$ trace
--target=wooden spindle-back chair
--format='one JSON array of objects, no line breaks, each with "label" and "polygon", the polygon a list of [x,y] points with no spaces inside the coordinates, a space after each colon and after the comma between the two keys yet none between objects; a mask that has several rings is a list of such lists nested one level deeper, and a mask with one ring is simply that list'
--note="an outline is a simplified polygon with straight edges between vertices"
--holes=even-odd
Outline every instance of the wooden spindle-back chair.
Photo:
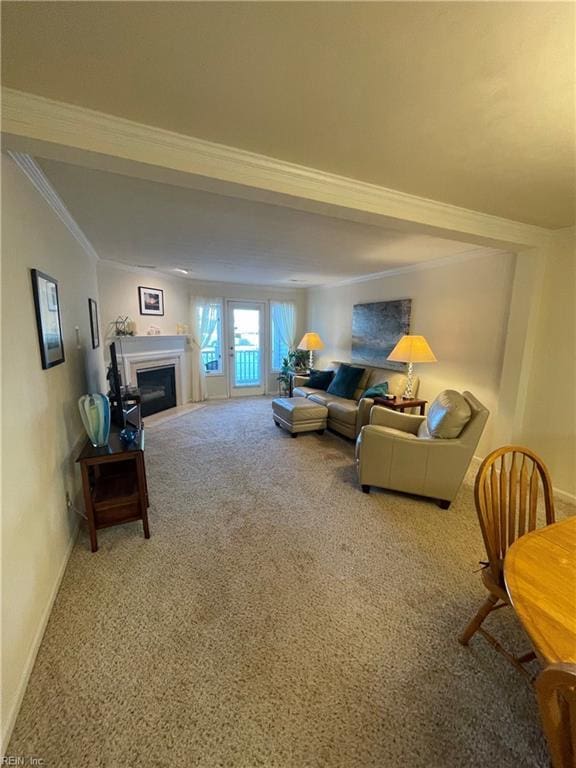
[{"label": "wooden spindle-back chair", "polygon": [[558,663],[545,668],[540,674],[536,682],[536,689],[543,729],[547,739],[552,762],[553,768],[575,768],[576,764],[576,665],[563,663]]},{"label": "wooden spindle-back chair", "polygon": [[482,580],[490,594],[460,636],[459,641],[466,646],[474,634],[479,632],[500,652],[524,674],[528,674],[521,664],[534,658],[534,653],[529,653],[517,658],[506,651],[494,637],[482,627],[483,621],[494,610],[510,604],[504,581],[504,559],[508,549],[518,538],[542,525],[549,525],[555,521],[551,480],[546,467],[540,458],[529,449],[518,446],[505,446],[490,453],[483,461],[476,476],[474,494],[477,513],[488,558],[482,571]]}]

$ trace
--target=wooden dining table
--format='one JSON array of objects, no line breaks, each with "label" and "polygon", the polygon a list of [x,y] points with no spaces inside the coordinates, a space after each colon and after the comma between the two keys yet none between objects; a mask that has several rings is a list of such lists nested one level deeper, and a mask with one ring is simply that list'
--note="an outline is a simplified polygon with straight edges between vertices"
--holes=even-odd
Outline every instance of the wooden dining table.
[{"label": "wooden dining table", "polygon": [[538,529],[519,538],[509,549],[504,562],[505,583],[512,604],[531,641],[543,667],[536,681],[536,692],[542,725],[549,747],[553,768],[576,768],[576,516],[566,520]]},{"label": "wooden dining table", "polygon": [[560,522],[538,529],[519,538],[509,549],[505,559],[504,570],[506,587],[515,611],[531,640],[536,653],[545,665],[559,662],[576,664],[576,515]]}]

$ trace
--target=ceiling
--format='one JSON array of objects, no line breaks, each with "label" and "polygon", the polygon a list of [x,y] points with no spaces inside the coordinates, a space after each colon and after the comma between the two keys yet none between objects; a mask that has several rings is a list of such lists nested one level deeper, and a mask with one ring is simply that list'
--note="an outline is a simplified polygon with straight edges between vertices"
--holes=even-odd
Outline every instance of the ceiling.
[{"label": "ceiling", "polygon": [[135,266],[150,266],[164,270],[188,269],[190,279],[303,287],[359,277],[435,259],[491,250],[465,243],[418,234],[412,234],[283,207],[154,182],[58,162],[38,159],[41,169],[101,258]]},{"label": "ceiling", "polygon": [[2,2],[3,83],[8,86],[141,122],[506,218],[553,228],[572,225],[576,208],[574,181],[574,4],[570,2],[383,2],[372,3],[210,2]]}]

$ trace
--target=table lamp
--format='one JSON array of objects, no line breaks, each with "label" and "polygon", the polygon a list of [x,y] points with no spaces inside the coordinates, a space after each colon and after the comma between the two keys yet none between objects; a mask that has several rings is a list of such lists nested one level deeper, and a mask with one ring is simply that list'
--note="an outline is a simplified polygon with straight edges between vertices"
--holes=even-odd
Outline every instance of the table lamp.
[{"label": "table lamp", "polygon": [[309,351],[309,368],[313,369],[313,352],[316,350],[320,350],[324,348],[324,344],[319,335],[314,332],[306,332],[297,347],[299,349]]},{"label": "table lamp", "polygon": [[404,335],[398,342],[387,359],[391,361],[408,363],[408,380],[405,392],[404,397],[410,399],[414,397],[413,390],[414,377],[413,370],[413,363],[434,362],[438,362],[425,338],[419,335]]}]

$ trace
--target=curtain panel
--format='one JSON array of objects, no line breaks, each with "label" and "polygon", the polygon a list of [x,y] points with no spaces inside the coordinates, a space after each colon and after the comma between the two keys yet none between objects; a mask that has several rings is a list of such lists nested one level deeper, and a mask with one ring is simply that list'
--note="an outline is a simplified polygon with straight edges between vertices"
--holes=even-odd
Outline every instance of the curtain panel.
[{"label": "curtain panel", "polygon": [[296,347],[296,308],[294,302],[277,302],[275,301],[271,303],[271,313],[274,326],[282,343],[286,345],[290,351]]},{"label": "curtain panel", "polygon": [[200,297],[194,297],[191,302],[192,350],[192,402],[199,402],[207,399],[207,391],[206,372],[202,356],[202,349],[206,347],[216,329],[218,321],[218,303],[213,300]]}]

